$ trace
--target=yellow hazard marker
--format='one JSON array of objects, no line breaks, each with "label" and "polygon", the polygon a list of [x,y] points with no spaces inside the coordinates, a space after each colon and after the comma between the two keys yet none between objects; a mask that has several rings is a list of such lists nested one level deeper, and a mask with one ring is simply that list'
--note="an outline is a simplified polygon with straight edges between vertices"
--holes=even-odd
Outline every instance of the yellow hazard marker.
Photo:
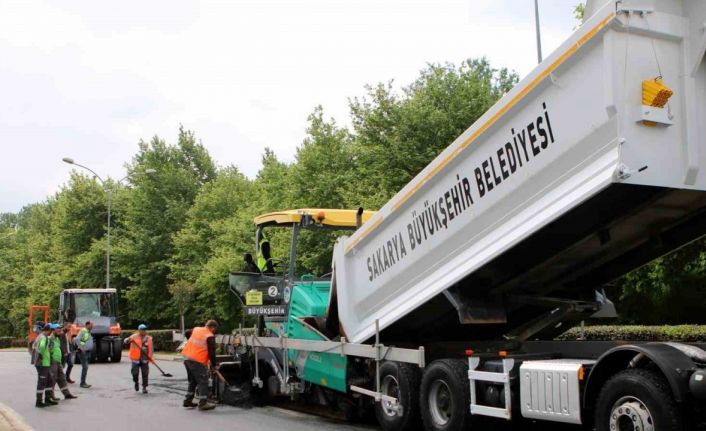
[{"label": "yellow hazard marker", "polygon": [[[644,80],[642,83],[642,105],[658,108],[664,108],[670,98],[673,94],[672,90],[664,84],[661,77],[657,77],[650,80]],[[642,124],[649,127],[654,127],[657,123],[643,119]]]}]

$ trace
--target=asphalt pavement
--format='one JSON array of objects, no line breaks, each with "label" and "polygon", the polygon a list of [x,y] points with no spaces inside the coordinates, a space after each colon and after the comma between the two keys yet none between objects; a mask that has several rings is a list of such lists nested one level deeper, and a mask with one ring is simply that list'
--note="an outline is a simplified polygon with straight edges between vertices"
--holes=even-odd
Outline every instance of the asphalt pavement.
[{"label": "asphalt pavement", "polygon": [[[220,405],[213,411],[202,412],[195,409],[183,409],[182,404],[187,384],[183,362],[158,359],[158,363],[165,372],[173,374],[171,378],[163,377],[155,367],[151,365],[149,394],[135,393],[130,371],[130,363],[126,361],[116,364],[90,364],[87,382],[93,385],[91,389],[80,389],[77,384],[69,385],[71,392],[80,398],[73,400],[66,400],[56,391],[61,400],[59,405],[42,409],[35,408],[36,370],[30,363],[27,352],[0,351],[0,403],[9,406],[37,431],[74,431],[78,429],[89,429],[99,431],[122,431],[134,429],[175,431],[186,430],[220,430],[297,431],[330,430],[355,431],[379,431],[377,424],[352,424],[287,408],[273,406],[248,408]],[[531,431],[581,431],[580,427],[541,423],[522,422],[512,425],[498,419],[491,422],[476,424],[473,430],[508,431],[516,430]],[[81,369],[79,364],[72,373],[72,378],[78,380]]]},{"label": "asphalt pavement", "polygon": [[[0,401],[15,410],[30,425],[38,431],[74,431],[78,429],[88,429],[102,431],[123,431],[132,429],[176,431],[183,430],[214,430],[307,431],[331,429],[349,431],[363,430],[372,431],[376,427],[347,424],[329,419],[277,407],[245,408],[220,405],[213,411],[202,412],[195,409],[183,409],[182,403],[186,388],[186,374],[182,363],[175,361],[158,361],[165,372],[173,374],[172,378],[162,377],[153,365],[150,372],[150,394],[135,393],[130,373],[130,363],[126,361],[116,364],[90,364],[87,381],[94,386],[89,389],[80,389],[77,384],[69,385],[72,392],[80,398],[73,400],[61,400],[59,405],[42,409],[35,408],[36,371],[30,363],[27,352],[0,352]],[[78,365],[72,373],[72,378],[77,379],[82,369]]]}]

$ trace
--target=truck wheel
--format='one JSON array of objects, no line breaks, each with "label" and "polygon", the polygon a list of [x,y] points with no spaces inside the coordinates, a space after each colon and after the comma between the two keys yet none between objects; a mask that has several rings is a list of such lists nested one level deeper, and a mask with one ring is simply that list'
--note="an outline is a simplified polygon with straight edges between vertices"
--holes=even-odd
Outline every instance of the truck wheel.
[{"label": "truck wheel", "polygon": [[114,350],[113,355],[111,358],[111,362],[116,363],[117,363],[121,362],[122,352],[121,348],[117,350]]},{"label": "truck wheel", "polygon": [[595,414],[595,421],[596,431],[654,430],[661,431],[680,431],[684,429],[678,407],[666,382],[663,377],[656,373],[645,369],[628,369],[617,374],[605,383],[597,399]]},{"label": "truck wheel", "polygon": [[103,363],[108,362],[109,354],[109,347],[108,343],[104,342],[104,340],[98,340],[94,343],[96,351],[96,362]]},{"label": "truck wheel", "polygon": [[464,360],[445,359],[434,361],[425,371],[422,378],[420,403],[423,422],[426,430],[441,430],[445,431],[466,429],[470,423],[471,419],[469,404],[468,366]]},{"label": "truck wheel", "polygon": [[[268,384],[269,379],[272,374],[269,364],[263,361],[259,361],[259,376],[263,384],[262,389],[254,385],[250,391],[252,403],[258,407],[264,407],[272,402],[272,398],[270,395]],[[255,368],[254,363],[252,366],[253,376]]]},{"label": "truck wheel", "polygon": [[383,394],[397,398],[401,408],[401,412],[390,403],[383,400],[375,404],[375,412],[379,425],[386,431],[408,431],[418,429],[420,424],[419,417],[419,372],[411,365],[393,362],[384,362],[380,368],[380,390]]}]

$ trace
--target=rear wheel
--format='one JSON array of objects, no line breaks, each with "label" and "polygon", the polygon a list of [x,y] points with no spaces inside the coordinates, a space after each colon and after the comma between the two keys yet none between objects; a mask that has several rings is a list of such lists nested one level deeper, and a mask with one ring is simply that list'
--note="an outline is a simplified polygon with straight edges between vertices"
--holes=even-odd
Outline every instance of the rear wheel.
[{"label": "rear wheel", "polygon": [[94,344],[96,351],[96,361],[102,363],[108,362],[108,359],[110,355],[110,346],[107,340],[101,339],[97,339]]},{"label": "rear wheel", "polygon": [[596,431],[683,431],[683,427],[681,415],[667,383],[661,375],[645,369],[628,369],[617,374],[606,383],[601,391],[596,404],[595,419]]},{"label": "rear wheel", "polygon": [[122,350],[120,349],[116,349],[118,350],[114,350],[113,355],[111,358],[111,362],[116,363],[117,363],[121,362],[122,354]]},{"label": "rear wheel", "polygon": [[469,387],[467,377],[467,364],[462,360],[443,359],[433,362],[426,370],[422,378],[420,403],[423,422],[426,430],[441,430],[446,431],[466,429],[470,423],[469,400]]},{"label": "rear wheel", "polygon": [[420,428],[419,413],[419,375],[418,370],[407,364],[392,362],[384,362],[380,368],[380,390],[383,394],[396,398],[399,403],[399,408],[388,401],[382,400],[375,404],[375,413],[379,424],[386,431],[408,431]]}]

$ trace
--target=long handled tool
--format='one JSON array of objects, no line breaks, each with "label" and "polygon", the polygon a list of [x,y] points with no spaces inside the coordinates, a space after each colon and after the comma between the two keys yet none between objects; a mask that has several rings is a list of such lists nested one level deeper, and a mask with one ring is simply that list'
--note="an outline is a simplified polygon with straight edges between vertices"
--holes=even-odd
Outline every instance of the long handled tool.
[{"label": "long handled tool", "polygon": [[217,369],[212,369],[213,373],[224,385],[224,389],[222,392],[222,400],[225,404],[234,405],[242,405],[248,402],[249,398],[249,391],[245,391],[240,388],[236,386],[231,385]]},{"label": "long handled tool", "polygon": [[173,377],[173,375],[169,373],[164,372],[161,368],[152,357],[143,351],[140,347],[135,341],[131,339],[130,342],[139,348],[140,348],[142,354],[143,354],[147,357],[148,361],[154,365],[161,373],[164,377]]}]

